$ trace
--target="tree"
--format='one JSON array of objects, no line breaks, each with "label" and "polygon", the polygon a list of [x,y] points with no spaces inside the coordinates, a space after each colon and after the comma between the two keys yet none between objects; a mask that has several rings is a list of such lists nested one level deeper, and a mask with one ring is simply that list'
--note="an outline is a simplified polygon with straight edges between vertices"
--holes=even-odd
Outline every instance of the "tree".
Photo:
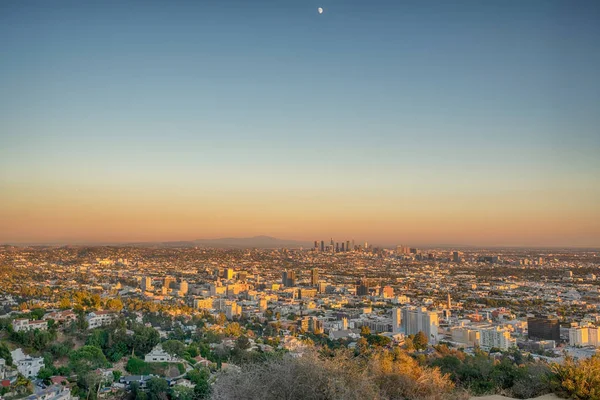
[{"label": "tree", "polygon": [[63,310],[65,310],[71,308],[71,301],[68,297],[64,297],[60,300],[59,304],[59,308]]},{"label": "tree", "polygon": [[95,346],[86,345],[76,350],[75,350],[70,353],[70,367],[74,372],[79,373],[90,371],[94,369],[107,367],[108,363],[101,349]]},{"label": "tree", "polygon": [[236,340],[236,344],[235,347],[240,350],[246,350],[250,348],[251,346],[250,340],[249,340],[247,336],[243,335]]},{"label": "tree", "polygon": [[134,334],[128,337],[128,347],[135,350],[136,354],[140,355],[144,355],[151,351],[160,341],[160,336],[158,332],[151,327],[147,327],[142,324],[134,324],[132,327]]},{"label": "tree", "polygon": [[185,344],[180,341],[176,340],[169,340],[164,342],[163,341],[162,346],[163,350],[173,356],[183,356],[186,350],[186,348]]},{"label": "tree", "polygon": [[12,365],[12,357],[11,353],[9,349],[5,343],[0,343],[0,358],[3,358],[6,362],[7,367]]},{"label": "tree", "polygon": [[427,348],[428,343],[428,339],[425,333],[421,331],[420,331],[414,336],[413,341],[415,349],[419,350],[423,350]]},{"label": "tree", "polygon": [[232,323],[228,324],[224,331],[226,335],[230,336],[234,336],[237,337],[241,335],[241,328],[239,323],[237,322],[230,322]]},{"label": "tree", "polygon": [[409,352],[413,352],[415,349],[413,338],[410,336],[409,336],[405,338],[404,347],[405,350]]},{"label": "tree", "polygon": [[147,391],[149,400],[167,400],[168,396],[167,395],[168,389],[169,391],[169,386],[166,380],[160,378],[152,377],[147,383]]},{"label": "tree", "polygon": [[552,368],[555,374],[554,383],[559,392],[566,395],[570,398],[596,400],[600,399],[600,356],[595,355],[587,359],[576,361],[571,357],[566,357],[562,364],[554,364]]},{"label": "tree", "polygon": [[189,388],[181,385],[177,385],[173,387],[172,392],[173,396],[172,397],[178,400],[195,400],[194,390],[193,388]]},{"label": "tree", "polygon": [[55,375],[55,369],[51,367],[43,367],[45,368],[41,368],[37,375],[37,377],[47,383],[48,382],[50,377]]},{"label": "tree", "polygon": [[367,352],[368,350],[368,341],[363,337],[362,337],[357,341],[356,345],[356,349],[359,354],[363,354]]},{"label": "tree", "polygon": [[367,326],[362,326],[361,328],[360,335],[363,336],[367,336],[371,334],[370,328]]},{"label": "tree", "polygon": [[106,302],[106,308],[113,311],[121,311],[123,308],[123,304],[120,298],[115,298],[117,299],[108,299]]},{"label": "tree", "polygon": [[196,386],[194,388],[194,392],[196,399],[206,399],[210,398],[211,391],[211,387],[208,381],[208,377],[206,377],[206,378],[200,381],[196,382]]}]

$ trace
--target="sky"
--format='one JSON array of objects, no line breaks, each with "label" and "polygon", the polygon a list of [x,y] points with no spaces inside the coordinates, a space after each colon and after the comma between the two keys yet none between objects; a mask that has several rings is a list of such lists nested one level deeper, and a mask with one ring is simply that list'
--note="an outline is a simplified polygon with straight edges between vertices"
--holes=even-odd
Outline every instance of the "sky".
[{"label": "sky", "polygon": [[294,0],[50,1],[4,0],[0,6],[0,243],[66,243],[156,241],[263,235],[302,240],[352,239],[390,245],[600,246],[600,1]]}]

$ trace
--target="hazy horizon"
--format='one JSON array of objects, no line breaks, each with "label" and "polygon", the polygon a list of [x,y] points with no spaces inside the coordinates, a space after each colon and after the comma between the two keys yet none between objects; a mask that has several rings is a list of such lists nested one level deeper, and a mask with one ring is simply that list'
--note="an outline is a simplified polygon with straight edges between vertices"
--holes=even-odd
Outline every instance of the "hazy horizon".
[{"label": "hazy horizon", "polygon": [[600,2],[534,0],[526,2],[346,0],[280,2],[268,0],[246,1],[45,2],[9,1],[0,2],[0,52],[5,55],[0,66],[0,243],[112,243],[186,240],[264,235],[301,240],[356,238],[384,244],[463,243],[469,246],[568,247],[600,247],[600,23]]}]

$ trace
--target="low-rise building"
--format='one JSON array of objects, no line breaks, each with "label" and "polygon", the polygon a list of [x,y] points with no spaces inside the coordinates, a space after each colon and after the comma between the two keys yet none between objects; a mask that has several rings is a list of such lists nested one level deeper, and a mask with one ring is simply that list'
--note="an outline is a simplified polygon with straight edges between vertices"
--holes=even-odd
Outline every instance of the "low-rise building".
[{"label": "low-rise building", "polygon": [[38,329],[39,330],[48,330],[48,325],[47,321],[39,320],[20,319],[16,319],[12,322],[13,330],[16,332],[20,332],[34,330]]},{"label": "low-rise building", "polygon": [[170,362],[174,361],[174,358],[168,353],[164,350],[160,344],[159,344],[153,348],[152,351],[145,356],[145,361],[148,362]]},{"label": "low-rise building", "polygon": [[44,368],[44,361],[43,357],[32,357],[27,355],[23,352],[21,348],[19,348],[12,351],[11,354],[13,360],[13,364],[16,366],[18,371],[24,376],[28,378],[35,377],[39,373],[40,369]]},{"label": "low-rise building", "polygon": [[88,324],[88,329],[92,329],[103,326],[111,324],[119,315],[115,312],[109,311],[96,311],[89,313],[86,317]]}]

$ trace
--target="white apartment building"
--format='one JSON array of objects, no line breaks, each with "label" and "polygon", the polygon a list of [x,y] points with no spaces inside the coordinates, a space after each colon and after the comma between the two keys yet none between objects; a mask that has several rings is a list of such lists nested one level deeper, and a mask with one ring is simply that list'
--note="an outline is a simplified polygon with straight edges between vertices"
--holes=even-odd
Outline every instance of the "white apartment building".
[{"label": "white apartment building", "polygon": [[88,329],[92,329],[103,326],[108,325],[114,321],[117,318],[118,314],[114,312],[108,311],[96,311],[92,312],[85,317],[88,323]]},{"label": "white apartment building", "polygon": [[507,350],[512,347],[516,347],[516,339],[510,337],[510,331],[504,328],[498,327],[483,328],[479,330],[480,336],[480,341],[479,346],[484,350],[489,350],[492,348],[498,348],[502,350]]},{"label": "white apartment building", "polygon": [[467,346],[472,347],[479,345],[481,338],[480,332],[477,330],[464,327],[455,327],[451,329],[452,341],[458,343],[463,344]]},{"label": "white apartment building", "polygon": [[23,352],[21,348],[19,348],[12,351],[11,354],[13,360],[13,364],[22,375],[28,378],[35,377],[39,372],[45,366],[43,357],[32,357],[27,355]]},{"label": "white apartment building", "polygon": [[20,332],[34,330],[38,329],[41,330],[48,330],[48,325],[47,321],[40,320],[40,321],[35,320],[21,319],[16,319],[12,322],[13,330],[16,332]]},{"label": "white apartment building", "polygon": [[572,346],[589,346],[600,347],[600,344],[598,331],[598,327],[589,325],[591,326],[586,326],[574,327],[569,329],[569,344]]},{"label": "white apartment building", "polygon": [[421,331],[427,336],[429,343],[433,344],[437,343],[438,337],[439,318],[436,311],[429,311],[424,307],[414,307],[408,306],[401,309],[401,322],[405,335],[413,335]]}]

